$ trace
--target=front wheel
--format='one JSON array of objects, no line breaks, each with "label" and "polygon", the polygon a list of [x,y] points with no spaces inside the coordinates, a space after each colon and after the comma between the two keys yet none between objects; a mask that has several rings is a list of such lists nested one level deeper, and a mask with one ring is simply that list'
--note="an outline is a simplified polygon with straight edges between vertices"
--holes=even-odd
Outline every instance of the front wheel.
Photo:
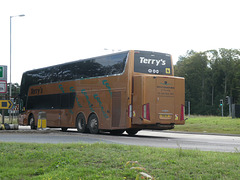
[{"label": "front wheel", "polygon": [[88,127],[91,134],[97,134],[99,132],[98,125],[98,119],[96,115],[97,114],[91,114],[88,121]]},{"label": "front wheel", "polygon": [[83,113],[79,113],[76,119],[76,125],[78,132],[82,133],[85,132],[86,132],[86,124],[85,115],[84,117]]},{"label": "front wheel", "polygon": [[127,135],[133,136],[137,134],[139,130],[140,129],[129,129],[125,131],[129,134]]}]

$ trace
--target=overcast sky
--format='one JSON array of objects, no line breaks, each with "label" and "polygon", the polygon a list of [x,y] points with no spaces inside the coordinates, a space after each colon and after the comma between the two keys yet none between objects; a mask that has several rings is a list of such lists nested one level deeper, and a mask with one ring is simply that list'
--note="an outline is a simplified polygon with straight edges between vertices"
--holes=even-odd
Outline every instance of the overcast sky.
[{"label": "overcast sky", "polygon": [[[12,82],[20,83],[22,73],[28,70],[39,68],[71,61],[111,53],[113,48],[116,52],[119,50],[129,50],[133,49],[142,50],[148,50],[168,53],[173,55],[173,62],[177,62],[179,55],[184,55],[187,50],[203,51],[205,50],[223,48],[240,48],[240,27],[239,23],[240,13],[240,0],[127,0],[0,0],[0,65],[7,65],[9,68],[10,60],[10,16],[25,14],[25,17],[16,17],[12,18]],[[106,48],[111,50],[103,50]]]}]

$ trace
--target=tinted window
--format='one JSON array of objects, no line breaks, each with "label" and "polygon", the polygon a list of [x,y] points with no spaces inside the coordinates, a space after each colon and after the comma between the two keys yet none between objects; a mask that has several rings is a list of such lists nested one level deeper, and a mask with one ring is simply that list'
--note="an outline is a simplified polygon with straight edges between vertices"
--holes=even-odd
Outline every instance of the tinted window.
[{"label": "tinted window", "polygon": [[90,78],[104,76],[119,74],[123,73],[127,59],[128,51],[115,54],[92,58],[84,60],[80,60],[72,62],[54,66],[25,72],[22,77],[20,95],[21,98],[25,103],[29,87],[33,85],[49,83],[56,82],[71,80],[86,78]]},{"label": "tinted window", "polygon": [[29,96],[27,102],[27,109],[72,109],[74,105],[75,95],[75,93],[64,93],[62,94],[53,94],[49,95],[33,96]]},{"label": "tinted window", "polygon": [[64,93],[62,94],[61,95],[61,109],[69,109],[67,108],[71,109],[73,108],[75,96],[75,93]]},{"label": "tinted window", "polygon": [[140,51],[135,51],[134,58],[134,71],[137,72],[149,74],[171,75],[172,75],[172,69],[171,60],[171,56],[168,54],[154,52]]},{"label": "tinted window", "polygon": [[59,66],[59,70],[58,75],[60,81],[72,80],[77,79],[88,78],[104,76],[110,75],[121,74],[124,70],[125,65],[127,56],[127,52],[123,53],[105,56],[83,60],[65,64]]}]

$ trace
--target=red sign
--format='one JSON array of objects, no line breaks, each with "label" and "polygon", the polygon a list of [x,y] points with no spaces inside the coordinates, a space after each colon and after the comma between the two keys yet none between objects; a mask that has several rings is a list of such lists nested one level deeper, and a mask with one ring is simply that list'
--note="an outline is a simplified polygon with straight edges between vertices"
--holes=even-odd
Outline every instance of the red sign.
[{"label": "red sign", "polygon": [[7,81],[3,80],[0,80],[0,93],[7,93]]}]

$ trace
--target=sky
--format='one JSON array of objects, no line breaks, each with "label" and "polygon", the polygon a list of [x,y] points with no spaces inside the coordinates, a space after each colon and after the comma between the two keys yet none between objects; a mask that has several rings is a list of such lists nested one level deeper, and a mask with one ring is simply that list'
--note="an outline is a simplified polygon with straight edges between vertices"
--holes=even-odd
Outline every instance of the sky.
[{"label": "sky", "polygon": [[212,49],[225,48],[240,49],[240,25],[239,21],[240,13],[240,0],[0,0],[0,65],[8,65],[8,82],[10,82],[9,76],[10,72],[10,16],[25,15],[24,17],[13,17],[11,23],[11,32],[12,41],[11,52],[12,56],[11,60],[12,64],[11,81],[20,84],[22,73],[26,71],[85,58],[93,57],[119,51],[130,50],[141,50],[154,51],[172,54],[174,65],[178,60],[178,56],[185,55],[188,50],[194,50],[198,52]]}]

